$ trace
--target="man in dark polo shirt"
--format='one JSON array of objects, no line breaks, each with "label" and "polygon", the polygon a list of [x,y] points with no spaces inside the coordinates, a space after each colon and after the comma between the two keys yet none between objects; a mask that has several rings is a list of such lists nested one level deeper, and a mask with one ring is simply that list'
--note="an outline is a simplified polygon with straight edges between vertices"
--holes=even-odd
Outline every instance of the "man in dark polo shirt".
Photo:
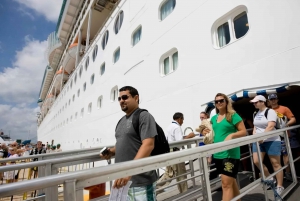
[{"label": "man in dark polo shirt", "polygon": [[[132,117],[139,107],[139,95],[137,90],[130,86],[125,86],[120,89],[118,98],[121,108],[126,114],[119,122],[117,126],[115,135],[116,139],[115,147],[111,148],[108,148],[108,154],[100,156],[103,158],[108,159],[115,155],[115,161],[116,163],[140,159],[141,158],[149,157],[154,147],[154,138],[157,134],[155,121],[152,115],[146,111],[141,111],[139,118],[139,129],[140,131],[139,136],[135,131],[132,124]],[[156,189],[155,183],[157,179],[157,175],[155,170],[131,176],[118,179],[114,182],[113,188],[120,188],[126,185],[128,181],[132,181],[128,194],[128,200],[142,201],[144,200],[151,201],[156,200],[155,188]]]}]

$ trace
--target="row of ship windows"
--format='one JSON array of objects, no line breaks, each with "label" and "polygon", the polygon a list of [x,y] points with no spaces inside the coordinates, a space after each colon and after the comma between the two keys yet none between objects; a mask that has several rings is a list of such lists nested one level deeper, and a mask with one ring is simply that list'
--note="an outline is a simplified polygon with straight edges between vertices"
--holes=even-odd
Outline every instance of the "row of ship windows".
[{"label": "row of ship windows", "polygon": [[[248,32],[249,28],[248,19],[246,11],[243,11],[238,14],[234,13],[230,16],[226,16],[226,21],[219,26],[217,26],[216,32],[217,36],[214,41],[217,43],[218,47],[222,47],[241,38]],[[167,75],[177,70],[178,66],[178,52],[176,48],[164,54],[160,60],[160,74],[163,76]],[[176,4],[176,0],[168,0],[163,3],[160,10],[161,14],[161,20],[165,19],[174,9]],[[140,26],[132,33],[132,46],[136,45],[141,39],[142,33],[142,26]],[[123,20],[124,16],[124,12],[122,10],[117,16],[114,28],[117,35],[121,27]],[[119,46],[113,53],[113,62],[116,63],[120,58],[121,50]],[[103,37],[102,42],[102,47],[104,50],[108,41],[109,32],[107,30]],[[96,58],[98,51],[98,45],[96,45],[93,51],[92,57],[94,62]],[[100,75],[102,76],[105,72],[105,61],[100,67]],[[76,72],[74,79],[70,81],[70,89],[73,85],[73,81],[74,80],[75,85],[77,80],[77,74]],[[89,55],[85,62],[85,70],[87,70],[89,65]],[[81,64],[79,71],[79,77],[82,77],[83,67]],[[94,82],[95,75],[93,74],[90,79],[90,83],[93,84]],[[86,83],[83,84],[83,91],[87,90],[86,89]],[[79,97],[80,93],[80,89],[77,90],[77,96]],[[69,85],[66,90],[63,95],[66,95],[66,93],[69,89]],[[73,102],[75,98],[75,95],[73,95]],[[71,101],[69,99],[69,106]],[[67,103],[65,105],[67,108]]]},{"label": "row of ship windows", "polygon": [[[217,36],[214,40],[214,45],[220,48],[244,36],[248,32],[249,28],[248,18],[246,11],[244,11],[237,14],[232,12],[234,16],[226,16],[226,22],[221,23],[217,26],[215,31]],[[164,20],[167,16],[171,14],[175,8],[176,4],[176,0],[166,0],[161,6],[159,10],[160,12],[160,20]],[[132,35],[131,42],[132,46],[135,46],[141,39],[142,31],[142,27],[140,26],[136,28]],[[120,11],[116,18],[115,22],[114,27],[115,34],[117,34],[121,28],[123,21],[124,16],[124,12]],[[109,37],[109,31],[107,30],[104,34],[102,38],[101,44],[103,51],[107,45]]]},{"label": "row of ship windows", "polygon": [[[115,102],[117,100],[118,92],[118,87],[116,86],[111,89],[110,101],[113,102]],[[54,119],[58,117],[66,108],[67,110],[67,106],[70,106],[71,102],[71,99],[69,99],[68,103],[65,103],[65,104],[57,113],[53,118]],[[102,95],[98,97],[97,102],[97,108],[100,109],[102,107],[103,97]],[[92,104],[91,102],[88,106],[88,113],[89,115],[92,111]],[[80,114],[82,115],[79,117],[83,117],[84,112],[84,108],[83,107]],[[80,94],[80,88],[77,92],[77,95],[79,98]],[[73,103],[75,100],[75,93],[72,98]],[[84,85],[84,92],[86,87],[86,82]],[[75,120],[77,117],[77,112],[75,115]],[[70,120],[72,119],[71,117]]]},{"label": "row of ship windows", "polygon": [[[68,118],[56,126],[51,129],[52,131],[68,124],[69,123],[73,122],[73,121],[77,120],[78,116],[78,112],[77,111],[74,115],[74,119],[72,114],[70,117],[71,118]],[[112,103],[113,102],[117,100],[118,87],[116,85],[111,91],[111,95],[110,99]],[[97,102],[97,108],[98,110],[102,108],[103,102],[103,97],[102,95],[98,97]],[[91,101],[88,105],[87,110],[87,114],[91,114],[92,113],[93,105]],[[80,114],[79,118],[83,118],[85,113],[85,111],[83,107],[80,111],[79,116]],[[64,111],[64,108],[67,108],[67,104],[56,114],[54,118],[56,118],[60,113]],[[70,101],[69,99],[69,103],[70,105]],[[73,97],[74,99],[74,94]]]}]

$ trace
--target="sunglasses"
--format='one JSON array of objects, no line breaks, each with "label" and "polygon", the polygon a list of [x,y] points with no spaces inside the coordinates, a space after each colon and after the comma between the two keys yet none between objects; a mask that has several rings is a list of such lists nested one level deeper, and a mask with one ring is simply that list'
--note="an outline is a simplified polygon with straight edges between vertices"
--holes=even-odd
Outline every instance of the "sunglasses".
[{"label": "sunglasses", "polygon": [[221,99],[219,100],[215,100],[215,104],[224,103],[225,101],[225,99]]},{"label": "sunglasses", "polygon": [[13,146],[18,146],[16,145],[10,145]]},{"label": "sunglasses", "polygon": [[118,101],[124,100],[124,101],[128,99],[130,97],[127,95],[123,95],[119,97],[118,96]]}]

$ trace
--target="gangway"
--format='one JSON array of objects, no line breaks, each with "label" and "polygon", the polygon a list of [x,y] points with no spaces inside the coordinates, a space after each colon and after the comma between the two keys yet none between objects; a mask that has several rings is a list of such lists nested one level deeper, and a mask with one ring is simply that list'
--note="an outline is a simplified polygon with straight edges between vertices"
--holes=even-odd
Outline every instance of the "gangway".
[{"label": "gangway", "polygon": [[[33,180],[4,185],[0,187],[0,196],[2,197],[17,193],[21,193],[27,191],[37,189],[47,189],[57,187],[57,185],[63,184],[63,199],[66,201],[79,201],[83,200],[83,189],[88,186],[104,183],[121,177],[133,175],[186,161],[192,161],[196,158],[199,166],[198,174],[201,182],[201,186],[198,195],[198,199],[212,201],[215,193],[211,191],[212,185],[209,180],[209,171],[206,159],[206,155],[252,143],[257,143],[263,139],[280,135],[285,136],[287,148],[293,180],[286,188],[281,197],[287,197],[295,188],[299,188],[297,185],[297,180],[295,172],[294,162],[300,159],[300,157],[293,159],[291,154],[291,150],[289,144],[289,140],[287,137],[286,130],[293,129],[300,127],[299,125],[287,128],[265,133],[262,135],[254,135],[223,142],[185,150],[146,158],[122,163],[112,164],[108,166],[91,168],[92,169],[84,170],[57,175],[53,175],[35,179]],[[237,200],[252,192],[256,189],[262,187],[261,179],[256,179],[255,181],[241,188],[241,194],[232,200]],[[263,188],[263,200],[267,201],[270,199],[275,199],[270,196],[265,188]],[[57,197],[51,197],[51,193],[46,193],[45,199],[55,201]],[[262,179],[265,180],[274,176],[278,172],[275,172],[266,178],[262,172]],[[183,200],[189,200],[188,194]],[[289,197],[289,201],[293,198],[294,194]],[[284,166],[279,171],[284,169],[288,166]],[[259,158],[260,165],[262,163],[261,158]],[[296,195],[296,201],[298,198]],[[98,200],[104,199],[100,198]]]}]

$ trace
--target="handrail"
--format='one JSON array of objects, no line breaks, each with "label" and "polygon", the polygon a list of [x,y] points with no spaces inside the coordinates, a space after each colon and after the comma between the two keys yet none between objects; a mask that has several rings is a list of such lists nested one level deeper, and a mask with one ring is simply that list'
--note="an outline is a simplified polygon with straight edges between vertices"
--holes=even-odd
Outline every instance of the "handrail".
[{"label": "handrail", "polygon": [[[82,160],[90,159],[94,159],[98,161],[102,160],[99,156],[99,151],[102,147],[98,148],[98,146],[95,151],[96,152],[88,153],[83,153],[79,155],[75,156],[68,156],[60,158],[55,157],[50,159],[35,161],[28,163],[19,164],[8,166],[1,166],[0,168],[0,172],[10,171],[13,170],[17,170],[27,168],[37,167],[44,166],[48,164],[53,164],[51,165],[60,164],[62,165],[55,165],[58,167],[63,167],[63,164],[67,162],[72,162]],[[196,137],[188,139],[174,142],[170,142],[170,148],[176,147],[180,147],[185,145],[189,145],[197,143],[201,141],[203,141],[203,137]],[[26,158],[28,157],[20,157],[15,160],[16,161],[21,160]],[[5,160],[1,160],[1,162],[5,162],[12,161],[14,160],[12,160],[6,159]],[[58,152],[51,155],[53,155],[57,156]],[[36,157],[30,157],[33,158],[38,158]],[[36,156],[40,156],[38,155],[33,155]]]},{"label": "handrail", "polygon": [[[131,161],[113,164],[108,166],[92,168],[88,170],[84,170],[57,175],[54,175],[42,178],[10,184],[4,185],[0,187],[0,192],[1,196],[7,196],[18,193],[29,191],[35,189],[45,188],[58,185],[64,183],[64,194],[74,195],[76,189],[82,190],[84,187],[94,185],[126,176],[138,174],[162,167],[197,158],[206,158],[207,154],[211,154],[222,151],[263,140],[267,138],[281,135],[285,133],[285,131],[292,129],[299,128],[300,126],[293,126],[291,127],[282,129],[264,133],[235,139],[227,141],[189,149],[177,152],[173,152],[166,154]],[[66,196],[65,200],[69,200]]]}]

